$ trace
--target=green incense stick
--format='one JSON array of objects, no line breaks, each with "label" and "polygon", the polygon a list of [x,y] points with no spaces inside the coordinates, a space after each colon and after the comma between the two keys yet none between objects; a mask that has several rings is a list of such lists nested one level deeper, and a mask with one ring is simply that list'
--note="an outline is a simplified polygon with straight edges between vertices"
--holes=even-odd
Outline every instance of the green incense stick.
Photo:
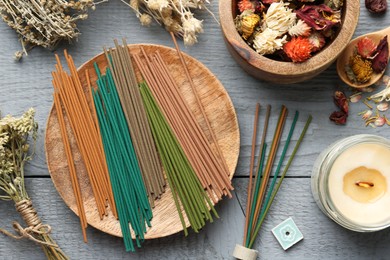
[{"label": "green incense stick", "polygon": [[262,148],[261,157],[259,161],[259,165],[257,175],[255,186],[255,190],[253,194],[254,195],[252,201],[251,209],[250,214],[249,224],[247,232],[247,237],[245,246],[248,248],[251,235],[251,231],[253,222],[254,215],[256,206],[254,202],[257,201],[260,186],[262,181],[265,181],[264,178],[261,178],[263,168],[264,164],[266,151],[267,145],[268,144],[264,143]]}]

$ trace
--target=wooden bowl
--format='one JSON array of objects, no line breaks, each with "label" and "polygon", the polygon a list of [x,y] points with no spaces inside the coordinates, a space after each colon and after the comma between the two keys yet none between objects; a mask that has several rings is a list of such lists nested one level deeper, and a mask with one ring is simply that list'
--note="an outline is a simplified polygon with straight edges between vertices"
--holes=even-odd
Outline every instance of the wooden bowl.
[{"label": "wooden bowl", "polygon": [[301,82],[312,78],[320,73],[330,66],[344,49],[351,39],[357,26],[360,8],[360,2],[355,0],[345,0],[343,9],[342,20],[342,26],[336,38],[322,50],[308,60],[302,63],[285,62],[277,61],[267,58],[259,54],[246,43],[238,33],[234,24],[234,18],[238,14],[237,4],[238,0],[221,0],[219,3],[219,13],[222,29],[227,47],[232,56],[245,71],[254,77],[271,82],[285,84]]},{"label": "wooden bowl", "polygon": [[[230,178],[232,178],[237,164],[240,144],[238,123],[237,118],[231,99],[221,83],[202,63],[187,55],[183,54],[207,117],[213,130],[230,172]],[[78,215],[77,206],[72,187],[65,153],[60,132],[56,109],[52,106],[47,123],[45,141],[47,164],[53,182],[61,197],[74,213]],[[88,224],[102,231],[115,236],[122,236],[119,221],[109,212],[108,216],[100,220],[87,173],[65,114],[65,119],[72,151],[74,157],[76,170],[82,193]],[[140,54],[140,46],[143,46],[147,53],[159,51],[166,62],[181,91],[206,135],[210,139],[207,127],[188,82],[175,49],[158,45],[135,45],[129,45],[129,49],[132,54]],[[148,239],[164,237],[182,231],[183,229],[171,192],[168,186],[164,194],[155,203],[153,211],[152,227],[148,229],[144,238]],[[81,82],[87,93],[85,71],[88,70],[92,82],[96,81],[97,77],[94,71],[93,65],[95,61],[103,72],[107,65],[106,56],[102,53],[83,64],[78,70]],[[141,78],[136,67],[137,76]],[[86,95],[89,102],[89,95]]]}]

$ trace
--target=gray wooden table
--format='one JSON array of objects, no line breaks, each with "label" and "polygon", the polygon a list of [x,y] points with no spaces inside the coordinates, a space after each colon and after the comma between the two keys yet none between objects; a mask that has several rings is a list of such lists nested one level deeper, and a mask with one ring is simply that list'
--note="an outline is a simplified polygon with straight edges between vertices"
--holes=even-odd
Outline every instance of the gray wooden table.
[{"label": "gray wooden table", "polygon": [[[36,47],[21,63],[14,62],[12,58],[14,52],[20,49],[15,33],[4,24],[0,22],[0,109],[3,113],[20,114],[31,106],[37,109],[37,120],[40,126],[37,155],[27,170],[27,189],[43,221],[52,226],[54,238],[72,259],[232,259],[231,254],[236,243],[242,243],[246,191],[254,110],[256,102],[273,105],[274,111],[271,118],[271,130],[275,126],[280,106],[284,103],[290,110],[289,123],[294,110],[298,109],[301,114],[297,126],[301,130],[307,116],[312,113],[314,120],[272,208],[254,248],[260,251],[260,259],[390,259],[390,230],[367,234],[355,233],[342,228],[322,214],[312,198],[310,187],[311,168],[315,159],[322,150],[337,139],[360,133],[378,134],[390,138],[389,128],[366,128],[357,114],[365,107],[361,104],[353,104],[347,126],[336,126],[328,120],[328,116],[335,108],[331,97],[334,90],[342,86],[333,66],[311,81],[292,85],[269,84],[250,77],[237,65],[226,50],[219,25],[209,16],[203,15],[205,31],[195,47],[181,49],[205,64],[220,80],[227,90],[235,106],[240,126],[241,148],[239,161],[233,182],[235,187],[235,198],[221,202],[217,207],[221,218],[214,223],[207,225],[198,235],[192,232],[186,239],[182,233],[164,238],[146,241],[136,253],[126,253],[121,239],[105,234],[91,227],[87,229],[89,244],[83,244],[78,219],[64,203],[53,186],[47,168],[44,149],[45,124],[52,102],[51,71],[55,62],[53,53]],[[173,46],[170,37],[162,28],[155,26],[149,28],[141,27],[134,14],[120,0],[111,0],[107,3],[99,5],[96,11],[91,13],[89,19],[80,24],[81,36],[73,46],[66,46],[78,65],[102,51],[102,46],[112,45],[112,39],[126,37],[129,43],[151,43]],[[0,235],[0,259],[45,259],[41,249],[28,240],[17,241]],[[271,234],[270,230],[291,215],[305,236],[304,240],[285,252]],[[368,13],[362,0],[359,24],[355,36],[389,26],[390,13],[377,17]],[[21,220],[10,202],[0,202],[0,227],[10,229],[12,220]],[[210,10],[218,14],[218,2],[214,0]],[[293,137],[294,144],[298,137],[296,133]],[[285,134],[282,139],[282,146],[286,138]]]}]

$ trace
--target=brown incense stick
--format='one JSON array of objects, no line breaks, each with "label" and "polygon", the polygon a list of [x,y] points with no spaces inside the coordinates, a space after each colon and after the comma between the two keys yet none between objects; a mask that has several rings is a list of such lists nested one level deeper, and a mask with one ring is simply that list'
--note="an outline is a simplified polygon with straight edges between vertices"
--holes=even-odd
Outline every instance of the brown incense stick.
[{"label": "brown incense stick", "polygon": [[288,110],[283,104],[279,118],[278,122],[273,139],[266,166],[262,178],[264,178],[260,188],[259,193],[257,200],[256,205],[253,221],[251,229],[251,233],[253,233],[256,226],[257,220],[259,216],[261,207],[267,187],[267,181],[270,175],[279,144],[284,126],[287,116]]},{"label": "brown incense stick", "polygon": [[246,242],[247,232],[249,224],[249,218],[251,206],[251,202],[250,198],[252,197],[252,182],[254,163],[255,155],[256,143],[257,131],[258,121],[259,115],[260,105],[258,102],[256,105],[256,109],[255,113],[253,131],[252,140],[250,165],[249,174],[249,180],[248,187],[247,192],[248,190],[247,197],[246,214],[246,218],[244,230],[244,239],[243,243],[245,246]]},{"label": "brown incense stick", "polygon": [[174,33],[170,32],[173,41],[179,57],[186,75],[188,81],[189,81],[192,91],[195,95],[198,106],[206,123],[207,127],[208,130],[212,139],[212,141],[215,145],[217,153],[217,159],[219,159],[226,172],[226,173],[229,177],[229,170],[219,145],[218,145],[216,137],[214,131],[213,131],[200,99],[199,95],[194,84],[191,76],[190,75],[188,67],[184,59],[177,42]]}]

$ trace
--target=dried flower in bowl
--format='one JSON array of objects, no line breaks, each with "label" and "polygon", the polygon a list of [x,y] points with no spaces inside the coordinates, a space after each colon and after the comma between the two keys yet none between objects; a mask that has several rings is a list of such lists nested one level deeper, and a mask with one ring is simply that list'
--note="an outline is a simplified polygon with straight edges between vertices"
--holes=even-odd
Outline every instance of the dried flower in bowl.
[{"label": "dried flower in bowl", "polygon": [[[242,0],[238,2],[238,9],[239,13],[236,18],[236,28],[244,40],[260,54],[276,60],[298,62],[304,62],[326,46],[335,36],[341,24],[341,17],[340,17],[343,0],[290,0],[286,1],[266,0],[254,1]],[[250,15],[257,14],[260,19],[255,28],[250,27],[250,30],[244,30],[243,16],[249,15],[247,11],[251,11]],[[256,8],[256,6],[261,6],[261,8]],[[250,23],[251,26],[255,23]]]}]

